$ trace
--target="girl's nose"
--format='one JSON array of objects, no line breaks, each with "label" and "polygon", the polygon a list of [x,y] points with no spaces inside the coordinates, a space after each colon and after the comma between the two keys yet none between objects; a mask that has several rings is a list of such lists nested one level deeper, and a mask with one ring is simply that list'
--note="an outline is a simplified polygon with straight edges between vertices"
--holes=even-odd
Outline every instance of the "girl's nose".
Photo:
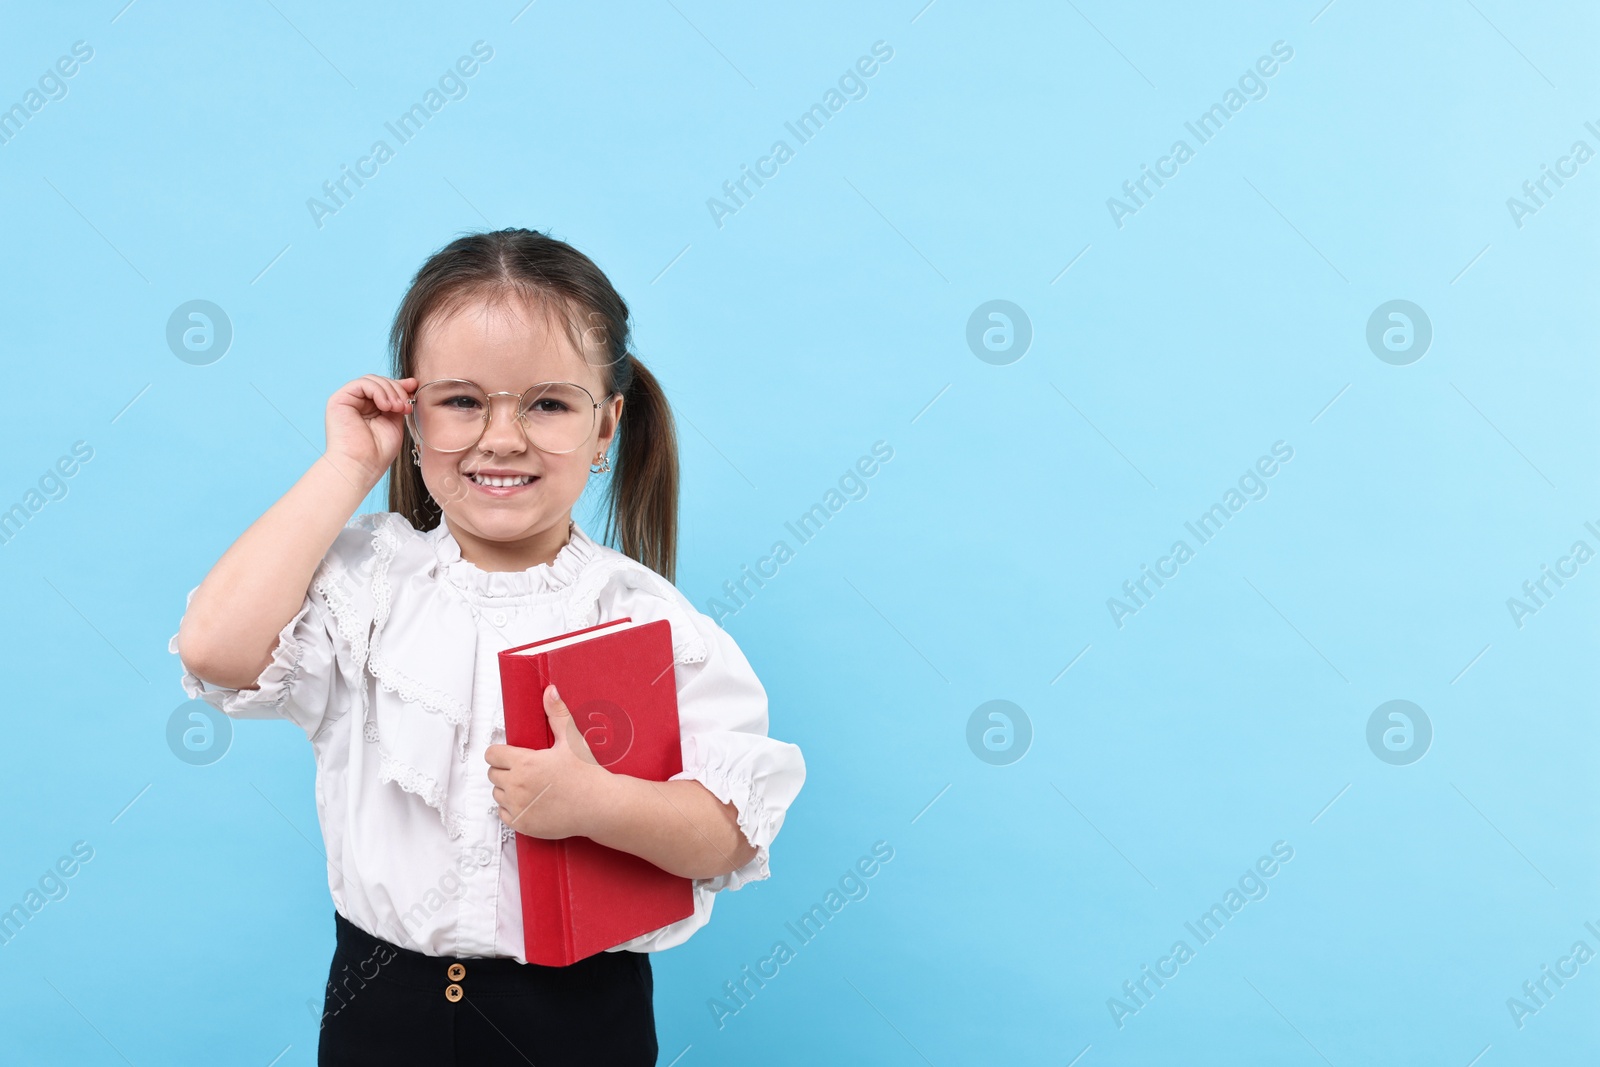
[{"label": "girl's nose", "polygon": [[489,420],[478,446],[484,450],[504,454],[524,451],[529,443],[518,415],[515,398],[496,397],[491,400]]}]

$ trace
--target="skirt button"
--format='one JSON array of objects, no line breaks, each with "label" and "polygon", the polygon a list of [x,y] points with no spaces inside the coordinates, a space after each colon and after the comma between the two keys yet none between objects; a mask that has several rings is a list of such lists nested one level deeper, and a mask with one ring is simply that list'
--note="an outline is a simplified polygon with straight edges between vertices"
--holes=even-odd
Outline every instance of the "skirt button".
[{"label": "skirt button", "polygon": [[461,1000],[464,994],[460,985],[452,983],[446,987],[445,994],[446,998],[453,1003]]},{"label": "skirt button", "polygon": [[464,977],[465,969],[463,965],[459,963],[452,963],[447,970],[447,976],[454,982],[458,982]]}]

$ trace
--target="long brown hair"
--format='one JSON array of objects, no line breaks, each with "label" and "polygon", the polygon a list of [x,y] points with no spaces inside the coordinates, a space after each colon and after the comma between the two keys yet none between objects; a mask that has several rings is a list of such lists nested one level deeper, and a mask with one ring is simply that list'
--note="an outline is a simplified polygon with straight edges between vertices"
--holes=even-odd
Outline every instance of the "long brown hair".
[{"label": "long brown hair", "polygon": [[[629,350],[631,333],[628,306],[593,260],[569,245],[538,231],[513,228],[461,236],[432,255],[419,269],[398,310],[389,336],[395,380],[414,375],[417,340],[430,315],[446,314],[477,298],[496,304],[517,295],[561,322],[575,349],[586,357],[598,346],[605,365],[598,367],[607,394],[619,393],[625,398],[603,505],[606,516],[605,542],[674,582],[679,474],[674,418],[659,381]],[[389,509],[407,518],[418,531],[433,530],[442,520],[442,510],[430,495],[411,454],[415,443],[406,427],[400,451],[390,471]]]}]

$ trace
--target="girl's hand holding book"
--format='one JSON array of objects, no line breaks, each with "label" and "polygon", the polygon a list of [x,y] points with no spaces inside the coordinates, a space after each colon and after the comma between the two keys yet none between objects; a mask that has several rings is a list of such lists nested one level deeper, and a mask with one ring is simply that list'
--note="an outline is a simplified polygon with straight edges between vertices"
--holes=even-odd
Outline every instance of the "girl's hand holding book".
[{"label": "girl's hand holding book", "polygon": [[328,458],[338,467],[365,478],[369,485],[375,485],[393,464],[404,436],[404,416],[410,409],[411,393],[416,389],[417,379],[413,377],[396,380],[373,374],[367,374],[346,384],[333,394],[327,405],[325,423]]},{"label": "girl's hand holding book", "polygon": [[553,684],[544,691],[544,708],[555,741],[549,749],[537,750],[502,744],[488,746],[485,755],[501,821],[526,836],[552,840],[586,835],[588,816],[611,775],[599,763]]}]

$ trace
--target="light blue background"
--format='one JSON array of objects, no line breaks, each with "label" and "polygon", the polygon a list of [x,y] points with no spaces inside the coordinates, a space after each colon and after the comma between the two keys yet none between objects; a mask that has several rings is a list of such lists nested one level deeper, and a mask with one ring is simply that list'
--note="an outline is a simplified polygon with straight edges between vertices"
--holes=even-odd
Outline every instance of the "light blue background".
[{"label": "light blue background", "polygon": [[[0,152],[7,235],[0,320],[8,380],[0,507],[10,507],[79,439],[95,454],[0,552],[9,698],[0,907],[10,907],[79,839],[95,855],[0,953],[0,1044],[9,1063],[312,1063],[333,932],[306,739],[287,723],[238,723],[228,755],[206,768],[174,759],[163,730],[183,698],[168,645],[189,587],[318,454],[328,394],[362,372],[386,373],[386,330],[413,271],[458,232],[512,225],[549,230],[594,257],[633,306],[638,354],[661,376],[680,418],[684,480],[679,587],[703,609],[880,439],[894,457],[727,625],[769,690],[773,734],[803,747],[809,778],[773,850],[773,879],[720,898],[711,926],[654,960],[662,1062],[954,1064],[1555,1064],[1600,1052],[1600,960],[1517,1027],[1506,1002],[1600,923],[1594,768],[1597,561],[1517,627],[1505,603],[1596,524],[1595,233],[1600,164],[1592,161],[1519,229],[1505,203],[1600,121],[1592,9],[1486,0],[1414,4],[1049,5],[724,3],[388,5],[350,12],[289,0],[227,6],[115,1],[73,9],[14,8],[0,42],[0,105],[10,105],[78,39],[95,55]],[[320,230],[305,204],[481,38],[495,57]],[[1107,602],[1280,439],[1294,457],[1136,616],[1114,625]],[[1121,1029],[1106,1002],[1155,960],[1277,840],[1295,857]],[[705,205],[881,39],[894,57],[720,229]],[[895,857],[722,1028],[707,1006],[881,839]],[[163,337],[172,309],[197,297],[223,306],[236,332],[227,356],[205,367],[179,361]],[[1422,360],[1394,367],[1366,347],[1367,316],[1393,298],[1425,308],[1435,335]],[[1367,717],[1391,698],[1417,702],[1435,730],[1421,761],[1394,767],[1367,748]],[[993,366],[967,348],[967,317],[992,298],[1021,305],[1035,334],[1021,360]],[[995,698],[1021,706],[1034,734],[1023,759],[995,767],[968,748],[968,717]],[[1205,146],[1183,130],[1278,40],[1294,54]],[[1197,154],[1119,230],[1105,201],[1183,136]]]}]

